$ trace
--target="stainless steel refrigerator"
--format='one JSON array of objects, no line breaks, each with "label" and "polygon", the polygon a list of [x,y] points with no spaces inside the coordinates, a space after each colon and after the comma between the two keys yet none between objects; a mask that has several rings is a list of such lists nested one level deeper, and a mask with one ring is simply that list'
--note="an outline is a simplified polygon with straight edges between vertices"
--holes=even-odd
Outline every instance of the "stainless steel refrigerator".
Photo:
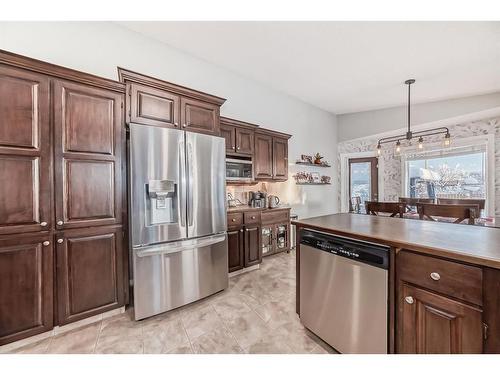
[{"label": "stainless steel refrigerator", "polygon": [[225,146],[223,138],[178,130],[134,124],[130,124],[129,160],[130,228],[132,251],[135,320],[141,319],[164,312],[200,299],[227,288],[228,282],[227,233],[225,187]]}]

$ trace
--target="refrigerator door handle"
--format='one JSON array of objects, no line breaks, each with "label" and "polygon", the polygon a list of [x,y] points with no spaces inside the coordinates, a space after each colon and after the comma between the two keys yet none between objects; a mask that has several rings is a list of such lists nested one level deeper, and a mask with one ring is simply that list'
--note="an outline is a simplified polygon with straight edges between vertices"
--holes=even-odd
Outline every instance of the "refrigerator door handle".
[{"label": "refrigerator door handle", "polygon": [[189,227],[193,226],[193,216],[194,218],[193,209],[193,178],[194,180],[193,171],[193,147],[191,142],[187,142],[187,176],[188,182],[187,186],[188,190],[187,195],[187,218]]},{"label": "refrigerator door handle", "polygon": [[217,243],[222,242],[226,239],[226,233],[216,235],[197,239],[195,239],[175,242],[171,243],[147,246],[145,246],[135,250],[135,255],[141,258],[144,257],[156,255],[172,254],[186,250],[208,246],[210,246]]},{"label": "refrigerator door handle", "polygon": [[184,188],[186,185],[186,161],[185,142],[179,142],[179,178],[180,182],[179,195],[180,219],[182,228],[187,226],[186,201],[186,189]]}]

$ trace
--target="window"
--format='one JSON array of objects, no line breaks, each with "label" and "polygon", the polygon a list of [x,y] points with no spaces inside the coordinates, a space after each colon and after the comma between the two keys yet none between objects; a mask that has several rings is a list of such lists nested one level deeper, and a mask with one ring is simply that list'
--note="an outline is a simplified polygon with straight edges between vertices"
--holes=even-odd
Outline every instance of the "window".
[{"label": "window", "polygon": [[486,191],[487,187],[486,174],[486,152],[482,150],[470,150],[459,152],[455,151],[445,152],[438,152],[431,154],[414,155],[406,160],[406,192],[409,197],[424,198],[469,198],[486,199]]}]

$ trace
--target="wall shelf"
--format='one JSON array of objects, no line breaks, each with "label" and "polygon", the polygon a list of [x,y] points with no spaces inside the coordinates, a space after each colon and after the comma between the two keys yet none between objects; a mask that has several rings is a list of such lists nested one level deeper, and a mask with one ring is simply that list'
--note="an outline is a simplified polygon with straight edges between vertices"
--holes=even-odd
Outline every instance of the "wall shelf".
[{"label": "wall shelf", "polygon": [[319,182],[321,183],[296,183],[296,185],[331,185],[331,183],[323,183]]},{"label": "wall shelf", "polygon": [[329,168],[332,166],[328,164],[317,164],[305,162],[297,161],[296,164],[299,165],[309,166],[316,167]]}]

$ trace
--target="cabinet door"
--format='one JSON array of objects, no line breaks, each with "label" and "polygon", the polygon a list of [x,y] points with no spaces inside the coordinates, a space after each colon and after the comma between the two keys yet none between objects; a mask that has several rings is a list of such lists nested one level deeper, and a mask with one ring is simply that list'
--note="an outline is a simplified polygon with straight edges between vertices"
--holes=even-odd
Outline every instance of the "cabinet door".
[{"label": "cabinet door", "polygon": [[236,127],[236,152],[242,154],[253,155],[254,149],[254,134],[255,132],[249,129]]},{"label": "cabinet door", "polygon": [[122,176],[121,172],[123,145],[122,102],[124,97],[118,93],[62,81],[56,81],[54,89],[55,101],[55,174],[56,224],[57,229],[121,223],[122,214],[121,210],[122,198]]},{"label": "cabinet door", "polygon": [[220,134],[224,139],[225,137],[226,152],[235,152],[236,148],[235,128],[231,126],[225,125],[220,125]]},{"label": "cabinet door", "polygon": [[53,248],[49,235],[36,236],[25,234],[21,236],[10,236],[10,239],[0,239],[0,345],[51,330],[53,326]]},{"label": "cabinet door", "polygon": [[245,267],[247,267],[261,263],[262,259],[261,236],[260,227],[248,227],[244,229],[244,240],[245,262]]},{"label": "cabinet door", "polygon": [[232,272],[244,268],[244,243],[243,228],[238,228],[233,230],[228,230],[227,234],[228,236],[228,258],[229,272]]},{"label": "cabinet door", "polygon": [[275,229],[275,225],[266,225],[261,227],[261,242],[262,254],[263,256],[267,256],[273,254],[275,250],[274,242],[273,238]]},{"label": "cabinet door", "polygon": [[16,69],[0,66],[0,230],[0,235],[12,233],[32,232],[51,229],[51,206],[52,187],[51,162],[51,145],[49,123],[49,80],[45,76]]},{"label": "cabinet door", "polygon": [[123,306],[124,302],[122,227],[100,227],[96,228],[68,230],[57,235],[57,283],[58,305],[58,320],[61,325],[76,321],[109,310]]},{"label": "cabinet door", "polygon": [[482,353],[483,346],[482,327],[482,312],[479,308],[473,307],[429,291],[415,287],[405,283],[401,283],[398,304],[399,321],[398,344],[398,352],[408,354],[469,354]]},{"label": "cabinet door", "polygon": [[283,138],[273,138],[273,179],[278,180],[287,180],[288,176],[288,140]]},{"label": "cabinet door", "polygon": [[146,86],[135,84],[129,84],[127,89],[130,100],[129,106],[130,116],[129,121],[134,123],[164,127],[179,128],[179,120],[180,100],[179,96],[165,91]]},{"label": "cabinet door", "polygon": [[289,223],[279,223],[281,224],[276,224],[275,227],[274,242],[275,252],[280,252],[284,251],[289,250]]},{"label": "cabinet door", "polygon": [[267,135],[261,134],[255,134],[255,152],[254,156],[255,168],[255,179],[272,179],[273,175],[273,161],[272,152],[273,144],[272,137]]},{"label": "cabinet door", "polygon": [[219,106],[212,104],[188,98],[181,97],[181,119],[182,127],[189,131],[211,134],[212,135],[219,135],[220,129],[220,121],[219,123],[220,116],[219,112],[220,110]]}]

